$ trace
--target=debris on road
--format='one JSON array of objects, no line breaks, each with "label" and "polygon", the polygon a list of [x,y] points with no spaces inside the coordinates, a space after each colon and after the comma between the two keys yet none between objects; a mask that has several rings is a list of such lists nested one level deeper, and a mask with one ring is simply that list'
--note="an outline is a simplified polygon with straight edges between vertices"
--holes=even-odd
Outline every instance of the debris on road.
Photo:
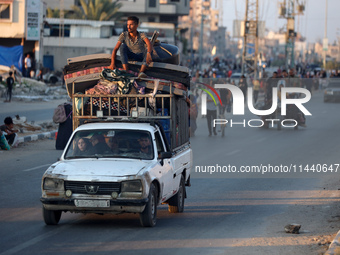
[{"label": "debris on road", "polygon": [[286,233],[299,234],[299,229],[300,231],[301,225],[299,224],[289,224],[284,227],[285,229],[285,231]]}]

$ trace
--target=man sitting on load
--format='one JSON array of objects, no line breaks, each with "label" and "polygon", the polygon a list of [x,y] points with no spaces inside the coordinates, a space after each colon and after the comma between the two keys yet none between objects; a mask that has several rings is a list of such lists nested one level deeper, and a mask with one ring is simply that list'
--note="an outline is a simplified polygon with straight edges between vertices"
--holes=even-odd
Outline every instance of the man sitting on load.
[{"label": "man sitting on load", "polygon": [[127,27],[128,31],[122,32],[119,37],[116,45],[113,50],[112,55],[110,69],[116,69],[115,61],[116,53],[120,47],[120,56],[124,71],[128,71],[128,60],[132,60],[142,62],[142,65],[138,77],[140,78],[144,78],[147,76],[144,72],[149,64],[152,62],[152,53],[153,47],[150,41],[146,36],[145,33],[139,32],[137,30],[139,23],[139,19],[135,16],[129,16],[127,20]]}]

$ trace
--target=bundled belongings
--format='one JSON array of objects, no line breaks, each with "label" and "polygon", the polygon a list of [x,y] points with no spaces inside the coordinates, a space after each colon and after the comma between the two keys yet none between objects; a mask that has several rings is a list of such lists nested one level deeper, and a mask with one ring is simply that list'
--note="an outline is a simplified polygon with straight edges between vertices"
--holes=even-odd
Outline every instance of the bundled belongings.
[{"label": "bundled belongings", "polygon": [[[100,78],[102,71],[110,65],[111,59],[111,54],[94,54],[85,56],[72,58],[68,59],[68,64],[64,68],[64,78],[69,96],[71,97],[72,93],[80,92],[84,93],[84,90],[94,86]],[[189,88],[190,82],[189,69],[186,67],[166,63],[152,62],[145,72],[149,77],[157,78],[182,84],[184,87]],[[132,72],[136,72],[139,70],[142,63],[140,62],[129,61],[129,67]],[[119,59],[116,59],[116,65],[119,69],[121,67],[121,63]],[[72,84],[76,82],[76,91],[72,91]]]},{"label": "bundled belongings", "polygon": [[[103,114],[106,116],[127,116],[129,113],[129,109],[131,109],[137,105],[140,107],[149,108],[156,112],[156,108],[160,108],[162,105],[169,108],[169,101],[166,97],[163,101],[160,99],[154,99],[154,95],[159,94],[168,94],[171,92],[181,96],[185,96],[187,92],[185,86],[179,83],[165,80],[153,79],[136,79],[133,74],[118,70],[104,69],[100,75],[101,78],[98,80],[96,85],[85,90],[86,94],[92,97],[80,96],[84,94],[84,93],[77,92],[78,99],[76,97],[76,115],[80,115],[83,107],[84,111],[83,115],[93,115],[99,109],[103,110]],[[113,95],[124,95],[129,93],[129,98],[109,97]],[[153,96],[148,98],[137,97],[137,95],[146,95],[147,94],[152,94]]]}]

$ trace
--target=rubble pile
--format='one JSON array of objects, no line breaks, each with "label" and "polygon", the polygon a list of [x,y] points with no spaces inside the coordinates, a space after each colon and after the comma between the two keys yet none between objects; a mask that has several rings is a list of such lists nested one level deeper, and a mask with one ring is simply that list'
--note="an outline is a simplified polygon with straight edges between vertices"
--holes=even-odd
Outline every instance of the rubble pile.
[{"label": "rubble pile", "polygon": [[21,117],[17,114],[13,119],[14,129],[20,130],[18,134],[20,138],[20,136],[26,136],[24,135],[31,134],[45,132],[53,130],[56,130],[58,127],[58,125],[52,122],[38,122],[36,123],[33,121],[29,123],[26,118],[27,117]]},{"label": "rubble pile", "polygon": [[[35,100],[40,101],[47,100],[69,98],[66,90],[65,85],[52,86],[43,82],[34,79],[21,77],[20,81],[16,81],[15,85],[12,92],[12,99],[16,100],[31,101]],[[4,82],[0,83],[0,98],[5,98],[7,89]]]}]

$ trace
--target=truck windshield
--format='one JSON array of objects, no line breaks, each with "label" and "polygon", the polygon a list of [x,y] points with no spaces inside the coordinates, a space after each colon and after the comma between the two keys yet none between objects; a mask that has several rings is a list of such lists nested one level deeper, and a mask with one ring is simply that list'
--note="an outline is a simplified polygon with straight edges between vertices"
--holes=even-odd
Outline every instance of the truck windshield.
[{"label": "truck windshield", "polygon": [[154,158],[154,151],[152,139],[150,132],[135,130],[106,129],[104,130],[93,130],[79,131],[73,136],[65,154],[65,159],[86,158],[128,158],[150,160]]}]

